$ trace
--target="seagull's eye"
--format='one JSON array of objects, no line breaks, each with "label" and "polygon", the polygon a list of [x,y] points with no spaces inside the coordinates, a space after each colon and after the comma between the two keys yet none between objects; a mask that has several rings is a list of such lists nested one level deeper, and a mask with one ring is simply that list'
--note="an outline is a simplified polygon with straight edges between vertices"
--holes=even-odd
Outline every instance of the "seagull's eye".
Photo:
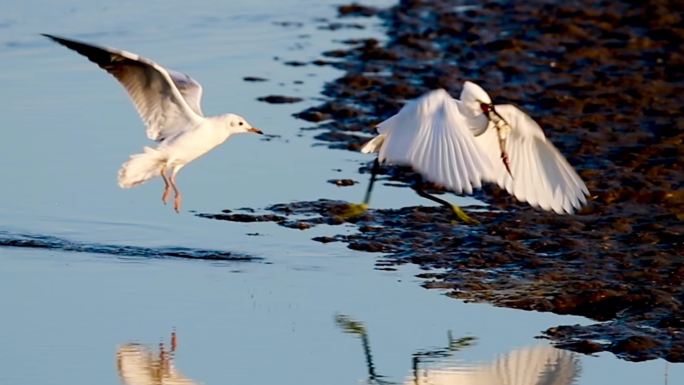
[{"label": "seagull's eye", "polygon": [[480,105],[481,110],[485,113],[488,113],[490,109],[490,106],[488,104],[482,103]]},{"label": "seagull's eye", "polygon": [[242,120],[241,122],[240,120],[239,125],[242,126],[243,124]]}]

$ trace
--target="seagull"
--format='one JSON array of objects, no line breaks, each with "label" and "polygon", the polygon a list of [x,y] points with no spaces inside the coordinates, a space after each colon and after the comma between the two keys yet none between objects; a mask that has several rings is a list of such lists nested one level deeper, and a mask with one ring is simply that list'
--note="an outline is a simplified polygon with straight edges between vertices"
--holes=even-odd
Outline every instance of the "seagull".
[{"label": "seagull", "polygon": [[159,352],[158,354],[144,345],[137,343],[129,343],[117,348],[116,361],[118,374],[123,384],[128,385],[198,385],[198,383],[188,378],[179,371],[175,365],[175,354],[177,346],[177,339],[176,334],[174,331],[171,335],[170,348],[167,349],[163,343],[159,343]]},{"label": "seagull", "polygon": [[[484,182],[494,182],[521,201],[545,210],[551,210],[559,214],[571,214],[585,204],[588,191],[584,183],[564,157],[546,137],[538,124],[524,112],[512,105],[494,105],[489,95],[476,83],[465,81],[459,100],[454,99],[443,89],[434,90],[406,103],[398,113],[377,125],[378,135],[362,146],[361,153],[379,153],[373,164],[371,179],[363,203],[351,206],[350,212],[355,214],[364,211],[368,206],[373,185],[381,163],[411,166],[425,180],[440,185],[457,194],[470,194]],[[420,183],[413,186],[418,194],[448,207],[464,222],[477,223],[457,206],[426,193],[420,187]]]},{"label": "seagull", "polygon": [[147,137],[157,142],[156,148],[144,147],[142,153],[132,155],[121,167],[118,173],[118,185],[122,188],[130,188],[141,184],[157,176],[161,176],[165,185],[162,197],[162,203],[167,204],[171,188],[174,193],[174,210],[178,213],[181,207],[182,195],[176,183],[177,174],[187,164],[205,154],[225,141],[233,134],[244,133],[252,133],[263,134],[261,130],[252,126],[241,116],[230,113],[218,116],[205,117],[201,109],[202,86],[188,75],[165,68],[151,60],[127,51],[111,48],[101,47],[65,38],[47,34],[42,35],[84,56],[115,77],[124,87],[145,125]]}]

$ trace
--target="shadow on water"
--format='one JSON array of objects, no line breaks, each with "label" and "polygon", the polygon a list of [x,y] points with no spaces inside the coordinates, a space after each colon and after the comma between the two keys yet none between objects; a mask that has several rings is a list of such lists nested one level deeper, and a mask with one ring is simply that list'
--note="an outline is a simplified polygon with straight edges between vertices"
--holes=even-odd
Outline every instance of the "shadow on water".
[{"label": "shadow on water", "polygon": [[260,258],[228,251],[179,247],[164,247],[156,248],[136,246],[76,242],[53,236],[46,235],[24,234],[0,231],[0,247],[43,249],[72,252],[112,255],[122,257],[133,257],[163,259],[170,258],[216,261],[226,261],[245,262],[262,260]]},{"label": "shadow on water", "polygon": [[[455,338],[449,330],[447,345],[436,349],[417,350],[412,356],[412,371],[405,384],[461,384],[488,385],[509,384],[532,385],[570,385],[578,379],[580,372],[580,364],[577,354],[544,345],[526,347],[508,352],[492,362],[478,365],[468,365],[457,362],[452,358],[456,354],[476,344],[476,337]],[[367,330],[364,324],[345,315],[337,315],[334,322],[345,332],[361,338],[368,374],[367,383],[381,385],[396,384],[378,373],[375,367]]]},{"label": "shadow on water", "polygon": [[141,344],[135,343],[130,343],[120,346],[117,350],[116,360],[117,364],[117,372],[122,382],[127,385],[159,385],[163,384],[192,385],[197,383],[189,379],[177,370],[174,364],[175,353],[177,346],[177,336],[174,330],[171,335],[168,349],[162,342],[159,345],[158,353]]}]

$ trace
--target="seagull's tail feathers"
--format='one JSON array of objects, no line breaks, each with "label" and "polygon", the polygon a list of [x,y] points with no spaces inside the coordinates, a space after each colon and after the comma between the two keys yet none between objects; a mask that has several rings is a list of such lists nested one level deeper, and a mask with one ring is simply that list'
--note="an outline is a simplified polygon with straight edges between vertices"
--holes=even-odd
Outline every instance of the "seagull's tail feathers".
[{"label": "seagull's tail feathers", "polygon": [[122,188],[131,188],[143,183],[152,178],[160,175],[160,170],[166,161],[166,157],[164,153],[156,149],[145,147],[143,153],[135,154],[130,157],[128,161],[123,164],[118,173],[118,185]]}]

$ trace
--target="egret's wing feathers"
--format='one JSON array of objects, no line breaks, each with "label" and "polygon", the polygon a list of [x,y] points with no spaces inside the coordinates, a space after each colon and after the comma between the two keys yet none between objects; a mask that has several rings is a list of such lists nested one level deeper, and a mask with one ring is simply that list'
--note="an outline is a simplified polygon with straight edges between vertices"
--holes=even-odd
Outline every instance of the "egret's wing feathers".
[{"label": "egret's wing feathers", "polygon": [[444,385],[448,384],[457,385],[489,385],[496,384],[519,385],[572,385],[580,374],[581,369],[579,360],[574,353],[544,345],[514,350],[498,357],[494,362],[477,365],[445,362],[433,364],[414,372],[415,377],[413,383],[421,385]]},{"label": "egret's wing feathers", "polygon": [[477,146],[462,117],[454,100],[443,90],[436,90],[407,103],[398,114],[379,124],[378,132],[386,136],[380,150],[380,160],[392,163],[412,166],[418,172],[428,181],[439,184],[457,193],[472,193],[472,188],[480,188],[482,179],[491,173],[489,160]]},{"label": "egret's wing feathers", "polygon": [[363,145],[360,151],[367,154],[370,153],[374,153],[379,152],[387,136],[386,134],[379,134]]},{"label": "egret's wing feathers", "polygon": [[[147,128],[147,136],[152,140],[161,141],[168,137],[176,135],[200,119],[199,101],[201,94],[201,87],[193,86],[194,80],[188,77],[174,80],[166,69],[150,60],[135,54],[121,50],[100,47],[55,36],[45,34],[43,35],[85,56],[90,60],[117,78],[126,90]],[[186,101],[184,95],[178,87],[178,83],[183,83],[182,87],[185,91],[185,95],[190,95],[191,102]]]},{"label": "egret's wing feathers", "polygon": [[492,127],[475,139],[493,164],[493,172],[488,179],[496,183],[520,200],[536,207],[561,213],[572,213],[586,203],[587,187],[563,156],[545,136],[541,128],[533,119],[513,105],[496,105],[496,110],[512,129],[507,138],[506,151],[510,160],[512,177],[507,171],[503,163],[496,130]]}]

